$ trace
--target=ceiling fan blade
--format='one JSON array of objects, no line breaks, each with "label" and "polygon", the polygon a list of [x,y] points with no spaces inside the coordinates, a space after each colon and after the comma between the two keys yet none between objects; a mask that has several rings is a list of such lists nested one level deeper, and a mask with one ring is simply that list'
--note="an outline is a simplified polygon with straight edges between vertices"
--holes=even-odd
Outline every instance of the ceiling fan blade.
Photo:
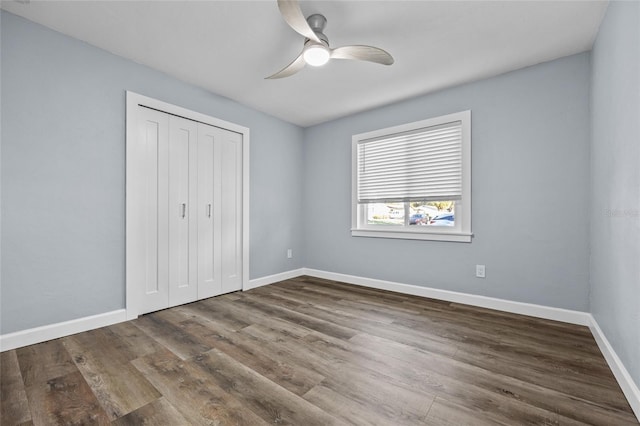
[{"label": "ceiling fan blade", "polygon": [[291,76],[301,70],[306,64],[302,52],[296,59],[284,68],[276,73],[270,76],[264,79],[277,79]]},{"label": "ceiling fan blade", "polygon": [[278,0],[278,7],[286,23],[297,32],[305,37],[318,43],[322,42],[309,25],[301,10],[298,0]]},{"label": "ceiling fan blade", "polygon": [[354,45],[350,46],[345,46],[336,48],[331,51],[331,59],[349,59],[366,61],[378,63],[385,65],[390,65],[394,63],[394,58],[387,52],[377,47],[362,45]]}]

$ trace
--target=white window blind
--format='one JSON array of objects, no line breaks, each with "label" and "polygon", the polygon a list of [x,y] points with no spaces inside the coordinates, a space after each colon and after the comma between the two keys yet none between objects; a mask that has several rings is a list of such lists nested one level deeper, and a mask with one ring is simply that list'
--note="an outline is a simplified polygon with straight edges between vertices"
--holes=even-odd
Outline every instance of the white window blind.
[{"label": "white window blind", "polygon": [[458,200],[462,198],[462,121],[455,121],[448,123],[366,140],[359,141],[357,147],[357,197],[358,203]]}]

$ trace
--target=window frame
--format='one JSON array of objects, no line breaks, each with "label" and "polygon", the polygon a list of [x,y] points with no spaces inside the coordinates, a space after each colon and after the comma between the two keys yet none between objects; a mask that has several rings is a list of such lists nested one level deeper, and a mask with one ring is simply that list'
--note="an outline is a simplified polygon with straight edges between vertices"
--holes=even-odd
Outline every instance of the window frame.
[{"label": "window frame", "polygon": [[[471,229],[471,110],[459,112],[358,134],[352,136],[352,220],[351,235],[355,237],[367,237],[462,242],[471,242],[473,235]],[[461,139],[462,157],[462,198],[454,203],[455,224],[452,228],[446,227],[412,226],[407,223],[410,216],[409,202],[405,202],[405,222],[404,226],[394,225],[367,225],[366,220],[366,204],[359,204],[357,199],[358,189],[358,158],[357,149],[360,142],[369,139],[392,136],[396,134],[449,123],[455,121],[460,121],[462,133]]]}]

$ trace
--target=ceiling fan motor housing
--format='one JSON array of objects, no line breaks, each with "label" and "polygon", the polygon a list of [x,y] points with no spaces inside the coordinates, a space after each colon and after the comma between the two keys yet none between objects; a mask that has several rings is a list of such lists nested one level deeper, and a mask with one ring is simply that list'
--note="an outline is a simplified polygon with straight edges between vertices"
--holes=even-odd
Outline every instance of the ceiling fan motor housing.
[{"label": "ceiling fan motor housing", "polygon": [[[326,18],[320,14],[312,14],[307,18],[307,22],[309,26],[323,43],[328,47],[329,44],[327,36],[323,32],[327,22]],[[306,38],[304,43],[305,45],[311,41],[310,39]]]}]

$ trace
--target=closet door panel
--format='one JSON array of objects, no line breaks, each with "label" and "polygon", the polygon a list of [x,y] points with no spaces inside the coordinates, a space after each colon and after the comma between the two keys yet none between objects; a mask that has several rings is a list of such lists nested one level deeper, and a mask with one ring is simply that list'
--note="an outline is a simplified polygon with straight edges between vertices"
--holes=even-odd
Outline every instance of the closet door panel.
[{"label": "closet door panel", "polygon": [[197,157],[197,126],[195,122],[170,115],[169,122],[170,135],[169,148],[169,248],[169,307],[190,302],[197,299],[197,271],[196,244],[197,233],[196,214],[192,211],[196,201],[195,185],[196,177],[196,166],[194,162]]},{"label": "closet door panel", "polygon": [[221,246],[222,292],[225,293],[242,289],[242,174],[242,135],[228,131],[224,131],[220,146],[221,156],[220,168],[221,172],[221,194],[220,198],[221,208]]},{"label": "closet door panel", "polygon": [[141,219],[144,235],[144,281],[141,285],[142,295],[141,311],[144,313],[166,308],[168,304],[169,292],[168,261],[169,255],[168,240],[169,236],[168,225],[168,178],[167,174],[169,154],[169,120],[166,114],[143,107],[138,107],[139,120],[138,129],[139,152],[142,154],[141,163],[144,170],[144,190],[145,198],[142,202]]},{"label": "closet door panel", "polygon": [[220,221],[215,219],[220,217],[219,189],[220,185],[220,143],[221,133],[220,129],[199,123],[198,128],[198,251],[198,299],[210,297],[221,294],[220,241]]}]

